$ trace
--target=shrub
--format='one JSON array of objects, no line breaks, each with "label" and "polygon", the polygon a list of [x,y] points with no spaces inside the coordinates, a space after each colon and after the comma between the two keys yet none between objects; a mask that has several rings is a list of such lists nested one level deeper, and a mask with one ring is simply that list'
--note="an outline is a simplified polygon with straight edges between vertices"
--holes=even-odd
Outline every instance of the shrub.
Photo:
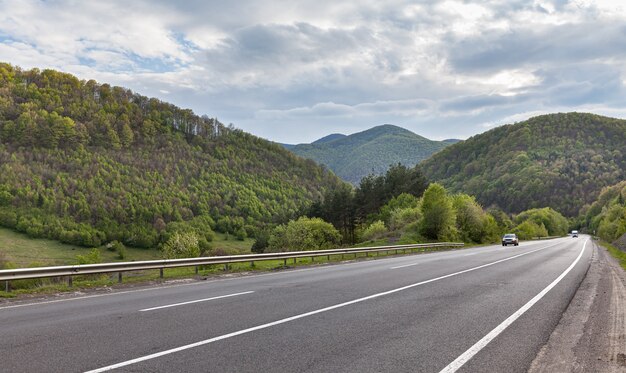
[{"label": "shrub", "polygon": [[163,257],[166,259],[187,258],[200,256],[200,249],[198,237],[195,233],[189,232],[180,233],[176,231],[161,247]]},{"label": "shrub", "polygon": [[89,253],[85,255],[76,255],[76,258],[77,264],[81,265],[88,264],[94,264],[101,263],[102,261],[100,251],[96,248],[92,248]]},{"label": "shrub", "polygon": [[369,225],[363,232],[362,236],[364,240],[372,240],[380,237],[386,233],[387,231],[383,221],[379,220]]},{"label": "shrub", "polygon": [[319,218],[312,218],[302,217],[297,220],[291,220],[289,223],[277,226],[273,231],[269,239],[267,251],[293,251],[316,250],[330,249],[338,247],[341,241],[341,234],[330,224]]},{"label": "shrub", "polygon": [[263,253],[264,251],[267,247],[269,243],[270,234],[268,230],[264,230],[258,232],[254,243],[251,248],[251,251],[255,253]]},{"label": "shrub", "polygon": [[548,232],[543,224],[540,225],[532,221],[528,220],[520,224],[515,228],[514,227],[513,232],[517,234],[520,239],[531,239],[537,237],[544,237],[548,236]]}]

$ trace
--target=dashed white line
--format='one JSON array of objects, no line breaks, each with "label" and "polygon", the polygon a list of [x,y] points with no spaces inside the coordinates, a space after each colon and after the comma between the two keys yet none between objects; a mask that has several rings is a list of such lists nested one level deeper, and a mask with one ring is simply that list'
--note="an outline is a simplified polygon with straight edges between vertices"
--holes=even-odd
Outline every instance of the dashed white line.
[{"label": "dashed white line", "polygon": [[464,364],[472,358],[508,327],[540,300],[566,276],[580,260],[587,244],[588,240],[584,243],[583,247],[578,256],[564,272],[545,288],[517,311],[477,342],[446,367],[439,372],[441,373],[453,373],[460,369]]},{"label": "dashed white line", "polygon": [[412,266],[414,266],[422,263],[420,262],[418,263],[414,263],[403,265],[392,267],[389,268],[391,269],[395,269],[407,267]]},{"label": "dashed white line", "polygon": [[254,293],[254,291],[248,291],[244,292],[212,297],[196,300],[178,303],[160,306],[149,308],[139,310],[139,312],[143,312],[157,310],[167,308],[191,304],[196,303],[203,302],[231,297],[248,294]]},{"label": "dashed white line", "polygon": [[513,256],[464,270],[441,276],[398,288],[357,299],[308,312],[249,328],[186,345],[148,355],[92,370],[85,373],[99,373],[131,365],[163,356],[190,349],[233,337],[282,324],[347,306],[399,292],[419,286],[447,278],[470,272],[487,267],[523,256],[545,249],[552,246],[550,246],[526,252]]}]

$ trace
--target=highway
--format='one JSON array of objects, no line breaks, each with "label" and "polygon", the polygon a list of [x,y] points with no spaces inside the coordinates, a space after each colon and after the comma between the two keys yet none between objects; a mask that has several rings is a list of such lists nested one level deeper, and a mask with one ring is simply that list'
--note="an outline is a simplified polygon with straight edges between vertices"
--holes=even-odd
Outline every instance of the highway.
[{"label": "highway", "polygon": [[0,372],[11,372],[237,372],[525,372],[554,329],[588,269],[594,245],[586,236],[522,242],[518,247],[498,245],[428,254],[400,256],[221,279],[68,298],[17,303],[6,302],[0,305]]}]

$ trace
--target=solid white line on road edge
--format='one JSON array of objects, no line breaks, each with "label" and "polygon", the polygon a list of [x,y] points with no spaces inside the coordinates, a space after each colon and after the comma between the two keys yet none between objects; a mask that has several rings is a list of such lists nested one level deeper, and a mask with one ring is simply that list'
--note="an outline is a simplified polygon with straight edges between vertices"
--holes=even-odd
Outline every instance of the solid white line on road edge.
[{"label": "solid white line on road edge", "polygon": [[523,256],[554,246],[554,245],[530,251],[482,265],[431,279],[383,292],[316,310],[264,324],[223,335],[186,345],[141,357],[111,365],[85,372],[86,373],[96,373],[108,371],[130,365],[189,349],[201,346],[240,335],[282,324],[329,311],[395,293],[422,285],[480,269]]},{"label": "solid white line on road edge", "polygon": [[202,302],[219,299],[237,296],[247,294],[254,293],[254,291],[245,291],[247,292],[243,292],[225,295],[202,299],[184,302],[155,307],[144,309],[139,310],[139,312],[143,312],[150,311],[167,308],[190,304]]},{"label": "solid white line on road edge", "polygon": [[570,266],[558,277],[550,284],[517,311],[490,332],[438,373],[454,373],[485,347],[503,331],[527,311],[553,288],[571,271],[581,258],[587,244],[588,240],[586,240],[578,256]]}]

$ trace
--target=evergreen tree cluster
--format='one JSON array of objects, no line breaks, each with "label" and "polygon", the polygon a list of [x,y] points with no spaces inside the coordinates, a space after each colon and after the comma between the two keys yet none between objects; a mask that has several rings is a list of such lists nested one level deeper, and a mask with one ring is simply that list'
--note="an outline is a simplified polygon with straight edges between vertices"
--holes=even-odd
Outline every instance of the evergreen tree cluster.
[{"label": "evergreen tree cluster", "polygon": [[261,228],[286,222],[313,201],[319,199],[324,191],[342,184],[338,178],[312,161],[299,158],[278,145],[224,125],[216,119],[197,116],[192,112],[153,98],[148,98],[123,88],[78,79],[71,75],[51,70],[23,70],[0,62],[0,224],[37,237],[46,237],[84,246],[96,246],[115,240],[135,247],[154,247],[169,240],[176,232],[195,234],[203,250],[213,238],[213,231],[228,232],[239,238],[255,235]]},{"label": "evergreen tree cluster", "polygon": [[355,235],[355,228],[365,223],[370,223],[378,219],[380,210],[387,202],[404,193],[415,196],[421,196],[428,185],[420,170],[415,168],[409,168],[401,164],[397,164],[389,167],[385,175],[376,175],[372,174],[364,177],[357,188],[345,184],[333,189],[328,189],[321,199],[313,203],[305,214],[311,217],[318,217],[333,224],[342,234],[344,243],[354,243],[359,239]]}]

